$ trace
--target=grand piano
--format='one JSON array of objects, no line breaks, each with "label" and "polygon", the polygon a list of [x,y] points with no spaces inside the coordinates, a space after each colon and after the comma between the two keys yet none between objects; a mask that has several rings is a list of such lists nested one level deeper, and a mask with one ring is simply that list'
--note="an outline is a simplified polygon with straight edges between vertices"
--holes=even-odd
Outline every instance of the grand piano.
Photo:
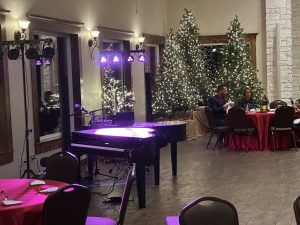
[{"label": "grand piano", "polygon": [[145,208],[145,165],[148,160],[154,160],[155,156],[156,141],[154,133],[153,135],[154,130],[147,128],[103,128],[101,129],[93,129],[77,131],[73,132],[72,135],[71,151],[80,157],[83,154],[108,156],[109,157],[117,157],[128,158],[132,162],[136,163],[136,177],[139,205],[140,208]]},{"label": "grand piano", "polygon": [[154,170],[155,184],[159,185],[160,167],[160,149],[168,143],[172,144],[171,146],[172,175],[177,176],[177,142],[182,141],[186,139],[186,124],[181,121],[164,121],[162,122],[145,122],[135,123],[131,126],[123,127],[114,127],[94,129],[89,129],[80,131],[76,131],[72,133],[71,151],[77,155],[90,154],[103,155],[113,157],[127,157],[131,161],[136,163],[136,170],[137,188],[140,208],[145,208],[146,203],[145,196],[145,164],[150,161],[154,163]]}]

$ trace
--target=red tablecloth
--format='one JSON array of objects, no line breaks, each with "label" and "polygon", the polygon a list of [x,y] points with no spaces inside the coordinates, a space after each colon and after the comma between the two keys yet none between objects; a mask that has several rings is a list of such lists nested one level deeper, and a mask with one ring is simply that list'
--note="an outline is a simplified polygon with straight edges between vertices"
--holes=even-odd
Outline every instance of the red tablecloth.
[{"label": "red tablecloth", "polygon": [[[249,126],[254,126],[257,130],[257,134],[250,137],[250,141],[249,150],[268,150],[272,147],[271,143],[271,138],[269,134],[269,128],[274,124],[275,114],[274,112],[262,113],[250,113],[252,112],[246,114]],[[229,149],[234,150],[246,150],[247,144],[247,135],[235,135],[234,139],[230,145]],[[276,134],[275,143],[276,149],[285,148],[289,148],[289,137],[287,133],[280,133]],[[228,136],[226,141],[228,144]]]},{"label": "red tablecloth", "polygon": [[1,202],[6,195],[9,200],[16,200],[24,202],[20,205],[6,206],[0,203],[0,225],[38,225],[42,224],[42,216],[43,204],[49,193],[39,193],[39,189],[45,189],[51,187],[61,187],[67,184],[57,181],[45,180],[46,184],[44,185],[30,186],[29,183],[35,179],[0,179],[0,196]]}]

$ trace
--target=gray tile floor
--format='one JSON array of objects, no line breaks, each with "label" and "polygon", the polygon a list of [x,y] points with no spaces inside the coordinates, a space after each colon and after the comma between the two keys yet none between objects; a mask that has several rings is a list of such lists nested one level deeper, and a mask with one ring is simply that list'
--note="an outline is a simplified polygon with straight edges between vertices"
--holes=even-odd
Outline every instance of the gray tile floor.
[{"label": "gray tile floor", "polygon": [[[277,152],[272,152],[266,151],[262,152],[256,151],[247,153],[245,152],[228,152],[225,148],[214,151],[205,148],[207,137],[204,137],[197,140],[181,142],[178,146],[178,173],[177,177],[172,177],[171,173],[170,154],[169,148],[165,148],[161,150],[161,183],[158,187],[154,185],[152,170],[147,173],[147,208],[138,210],[136,190],[134,185],[131,198],[134,198],[134,202],[130,202],[126,216],[125,225],[156,225],[165,224],[165,217],[168,215],[174,215],[178,214],[181,208],[194,199],[203,196],[216,196],[227,200],[231,202],[236,206],[239,216],[240,225],[296,225],[293,210],[293,202],[300,193],[300,151],[288,150]],[[102,204],[103,198],[93,194],[89,215],[104,216],[118,218],[118,206],[113,206],[109,204]],[[112,195],[117,195],[123,186],[119,186]]]}]

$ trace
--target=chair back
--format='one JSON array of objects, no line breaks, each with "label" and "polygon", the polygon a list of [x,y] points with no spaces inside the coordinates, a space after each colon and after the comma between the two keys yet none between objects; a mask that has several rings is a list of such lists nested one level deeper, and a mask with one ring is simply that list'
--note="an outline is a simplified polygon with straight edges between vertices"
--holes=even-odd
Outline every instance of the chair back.
[{"label": "chair back", "polygon": [[126,213],[128,203],[130,194],[134,179],[135,175],[135,168],[136,166],[134,162],[132,166],[130,169],[129,169],[126,181],[124,190],[123,192],[121,204],[119,212],[119,218],[118,225],[123,225]]},{"label": "chair back", "polygon": [[283,106],[281,107],[276,109],[275,112],[275,121],[274,126],[277,128],[285,128],[292,127],[293,125],[294,115],[295,111],[293,107],[287,106]]},{"label": "chair back", "polygon": [[46,179],[48,179],[60,181],[71,184],[74,183],[78,183],[79,173],[79,165],[78,160],[75,155],[72,154],[68,152],[64,151],[65,152],[59,152],[54,154],[47,159],[46,166]]},{"label": "chair back", "polygon": [[216,127],[216,123],[215,118],[213,113],[209,107],[205,107],[205,114],[207,118],[208,124],[210,129],[212,129]]},{"label": "chair back", "polygon": [[214,225],[218,224],[227,225],[239,225],[237,211],[233,204],[225,200],[220,199],[215,197],[205,197],[198,199],[188,205],[184,207],[180,214],[179,219],[180,225]]},{"label": "chair back", "polygon": [[297,225],[300,225],[300,196],[298,196],[296,200],[295,200],[293,204],[294,212],[296,220]]},{"label": "chair back", "polygon": [[229,124],[232,129],[246,129],[247,127],[247,120],[245,110],[239,107],[234,107],[230,109],[229,108],[228,114]]},{"label": "chair back", "polygon": [[280,100],[276,100],[270,103],[270,109],[275,109],[282,106],[287,106],[287,103],[284,101]]},{"label": "chair back", "polygon": [[89,189],[83,186],[76,184],[72,184],[61,188],[54,193],[48,196],[44,203],[43,208],[43,221],[42,225],[85,225],[87,215],[90,201],[90,193]]}]

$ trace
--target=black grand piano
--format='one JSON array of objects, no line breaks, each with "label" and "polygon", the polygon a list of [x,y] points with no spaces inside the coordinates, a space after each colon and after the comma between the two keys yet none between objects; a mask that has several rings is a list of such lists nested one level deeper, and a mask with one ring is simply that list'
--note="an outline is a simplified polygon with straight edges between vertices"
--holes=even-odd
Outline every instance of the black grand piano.
[{"label": "black grand piano", "polygon": [[77,155],[90,154],[102,155],[112,157],[127,157],[132,162],[136,162],[136,170],[137,188],[140,208],[145,208],[145,164],[150,161],[154,162],[154,168],[155,184],[159,185],[160,163],[160,148],[169,143],[171,144],[171,149],[172,171],[173,175],[177,176],[177,142],[186,139],[186,123],[179,121],[166,121],[162,122],[145,122],[135,123],[134,125],[125,127],[111,127],[107,128],[91,129],[73,132],[72,135],[71,151]]}]

